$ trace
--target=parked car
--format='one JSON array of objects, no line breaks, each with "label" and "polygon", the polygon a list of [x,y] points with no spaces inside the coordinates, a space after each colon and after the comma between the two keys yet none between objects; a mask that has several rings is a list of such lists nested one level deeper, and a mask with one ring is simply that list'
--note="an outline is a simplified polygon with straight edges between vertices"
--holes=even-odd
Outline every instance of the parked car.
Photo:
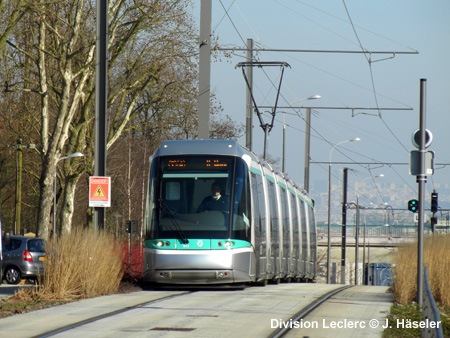
[{"label": "parked car", "polygon": [[44,270],[44,261],[46,260],[45,247],[45,240],[41,239],[28,237],[11,235],[8,243],[2,242],[3,264],[3,277],[8,284],[16,284],[20,283],[22,279],[36,280],[38,276],[43,274]]}]

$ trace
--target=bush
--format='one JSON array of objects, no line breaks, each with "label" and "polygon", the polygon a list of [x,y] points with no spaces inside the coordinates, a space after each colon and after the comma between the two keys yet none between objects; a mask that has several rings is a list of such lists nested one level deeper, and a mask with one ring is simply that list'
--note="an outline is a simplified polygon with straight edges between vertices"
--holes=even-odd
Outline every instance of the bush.
[{"label": "bush", "polygon": [[38,288],[34,290],[34,297],[49,300],[62,300],[66,301],[83,298],[89,298],[117,292],[123,274],[122,269],[122,258],[120,254],[120,246],[114,238],[105,231],[101,231],[85,229],[78,229],[48,242],[47,249],[47,258],[44,275],[40,279]]},{"label": "bush", "polygon": [[[428,266],[428,275],[431,291],[436,302],[444,306],[450,306],[450,268],[450,235],[435,235],[424,238],[424,266]],[[416,298],[417,292],[417,243],[412,243],[399,248],[395,257],[394,280],[394,290],[396,302],[405,305],[411,303]]]}]

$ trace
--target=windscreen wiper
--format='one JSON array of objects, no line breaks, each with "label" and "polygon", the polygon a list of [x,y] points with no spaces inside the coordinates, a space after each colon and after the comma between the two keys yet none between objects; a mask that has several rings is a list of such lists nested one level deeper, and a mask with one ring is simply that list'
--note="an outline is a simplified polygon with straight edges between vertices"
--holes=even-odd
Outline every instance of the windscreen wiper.
[{"label": "windscreen wiper", "polygon": [[164,204],[162,199],[159,199],[160,209],[165,211],[168,215],[174,228],[175,228],[175,232],[177,233],[180,238],[181,242],[184,244],[188,244],[189,242],[188,238],[186,236],[181,229],[181,228],[175,219],[172,212],[168,206]]}]

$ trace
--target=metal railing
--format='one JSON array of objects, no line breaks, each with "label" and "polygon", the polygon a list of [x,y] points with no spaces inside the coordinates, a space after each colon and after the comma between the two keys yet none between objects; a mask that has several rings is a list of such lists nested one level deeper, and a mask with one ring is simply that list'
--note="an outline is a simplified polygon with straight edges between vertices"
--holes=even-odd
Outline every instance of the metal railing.
[{"label": "metal railing", "polygon": [[[390,227],[384,226],[366,226],[366,229],[364,231],[364,226],[359,226],[359,236],[363,237],[365,232],[366,237],[407,237],[411,238],[413,237],[417,237],[417,227],[413,226],[394,226]],[[342,232],[342,226],[338,225],[331,225],[331,237],[340,237]],[[317,236],[328,236],[328,225],[317,225]],[[346,225],[346,236],[355,236],[356,230],[354,225]],[[432,234],[431,229],[425,229],[424,233],[427,235]]]},{"label": "metal railing", "polygon": [[422,338],[443,338],[443,334],[439,311],[438,310],[433,297],[429,284],[428,278],[427,267],[424,267],[424,288],[422,306],[422,322],[426,325],[422,330]]}]

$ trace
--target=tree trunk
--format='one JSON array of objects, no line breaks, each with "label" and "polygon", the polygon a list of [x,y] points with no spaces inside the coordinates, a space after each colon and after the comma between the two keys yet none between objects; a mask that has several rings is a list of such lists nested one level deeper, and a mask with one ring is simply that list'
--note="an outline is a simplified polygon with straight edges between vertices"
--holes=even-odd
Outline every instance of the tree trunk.
[{"label": "tree trunk", "polygon": [[50,218],[53,202],[53,196],[54,198],[53,189],[54,180],[53,178],[54,174],[55,162],[50,160],[48,161],[44,161],[44,165],[40,182],[40,194],[41,196],[39,206],[38,225],[38,237],[48,240],[49,236],[49,232]]},{"label": "tree trunk", "polygon": [[66,178],[64,193],[63,204],[61,209],[60,226],[60,234],[62,235],[66,233],[70,233],[72,226],[72,218],[74,211],[74,200],[77,182],[81,176],[80,174]]}]

